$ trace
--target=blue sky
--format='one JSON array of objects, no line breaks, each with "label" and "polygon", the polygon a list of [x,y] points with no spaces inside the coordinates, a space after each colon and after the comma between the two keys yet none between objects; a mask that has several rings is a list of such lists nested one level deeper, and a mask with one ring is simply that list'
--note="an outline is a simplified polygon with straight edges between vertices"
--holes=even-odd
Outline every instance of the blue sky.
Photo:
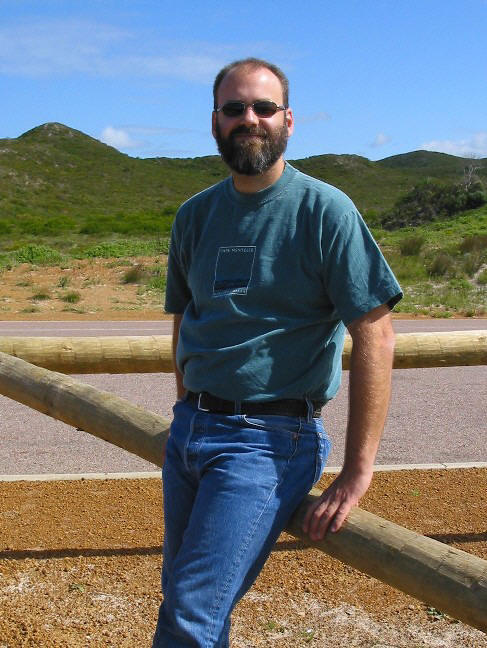
[{"label": "blue sky", "polygon": [[289,76],[296,127],[286,155],[292,159],[327,153],[359,154],[374,160],[418,149],[487,158],[487,0],[249,0],[242,2],[139,0],[0,0],[0,138],[15,137],[35,126],[50,121],[60,122],[89,134],[132,156],[192,157],[217,153],[210,129],[212,80],[220,67],[237,58],[248,56],[265,57],[281,66]]}]

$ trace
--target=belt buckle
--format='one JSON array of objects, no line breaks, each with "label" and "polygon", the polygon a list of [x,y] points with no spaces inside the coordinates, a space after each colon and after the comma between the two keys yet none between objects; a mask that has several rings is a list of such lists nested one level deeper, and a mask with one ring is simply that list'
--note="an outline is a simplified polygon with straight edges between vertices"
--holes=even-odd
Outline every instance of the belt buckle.
[{"label": "belt buckle", "polygon": [[201,398],[203,394],[203,392],[200,392],[198,396],[198,400],[197,405],[198,410],[206,412],[208,412],[211,410],[202,407],[201,404]]}]

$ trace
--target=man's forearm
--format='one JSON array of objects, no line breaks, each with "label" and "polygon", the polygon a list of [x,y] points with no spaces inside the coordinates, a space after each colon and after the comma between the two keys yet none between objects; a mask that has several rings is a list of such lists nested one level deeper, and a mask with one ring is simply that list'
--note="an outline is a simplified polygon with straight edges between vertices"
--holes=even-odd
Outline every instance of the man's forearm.
[{"label": "man's forearm", "polygon": [[309,506],[303,522],[303,530],[314,540],[322,539],[329,528],[333,532],[338,531],[345,520],[351,508],[356,506],[369,487],[373,471],[373,465],[386,416],[389,402],[393,354],[394,350],[394,335],[389,312],[387,306],[380,306],[348,326],[353,342],[350,371],[349,416],[348,420],[345,459],[341,472],[316,502]]},{"label": "man's forearm", "polygon": [[394,349],[394,335],[390,326],[385,325],[378,327],[362,327],[354,336],[350,365],[349,392],[349,411],[343,472],[371,471],[376,455],[385,422],[390,399],[392,366]]}]

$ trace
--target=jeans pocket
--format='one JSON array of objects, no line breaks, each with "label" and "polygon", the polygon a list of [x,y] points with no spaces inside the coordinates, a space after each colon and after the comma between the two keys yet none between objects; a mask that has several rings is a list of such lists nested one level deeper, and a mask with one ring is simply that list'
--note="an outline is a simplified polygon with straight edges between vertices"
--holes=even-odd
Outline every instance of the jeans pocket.
[{"label": "jeans pocket", "polygon": [[294,436],[300,433],[302,425],[302,419],[296,417],[292,417],[276,415],[255,415],[257,416],[242,415],[242,418],[245,424],[253,428],[260,429],[272,432],[288,433]]}]

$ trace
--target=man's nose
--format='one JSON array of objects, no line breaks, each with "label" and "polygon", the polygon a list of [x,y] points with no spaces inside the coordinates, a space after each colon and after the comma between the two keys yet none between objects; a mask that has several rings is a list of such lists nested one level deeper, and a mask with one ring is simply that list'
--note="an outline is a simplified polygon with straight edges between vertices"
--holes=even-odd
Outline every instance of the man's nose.
[{"label": "man's nose", "polygon": [[245,124],[254,125],[259,123],[259,118],[255,113],[251,104],[246,106],[241,118],[241,121]]}]

